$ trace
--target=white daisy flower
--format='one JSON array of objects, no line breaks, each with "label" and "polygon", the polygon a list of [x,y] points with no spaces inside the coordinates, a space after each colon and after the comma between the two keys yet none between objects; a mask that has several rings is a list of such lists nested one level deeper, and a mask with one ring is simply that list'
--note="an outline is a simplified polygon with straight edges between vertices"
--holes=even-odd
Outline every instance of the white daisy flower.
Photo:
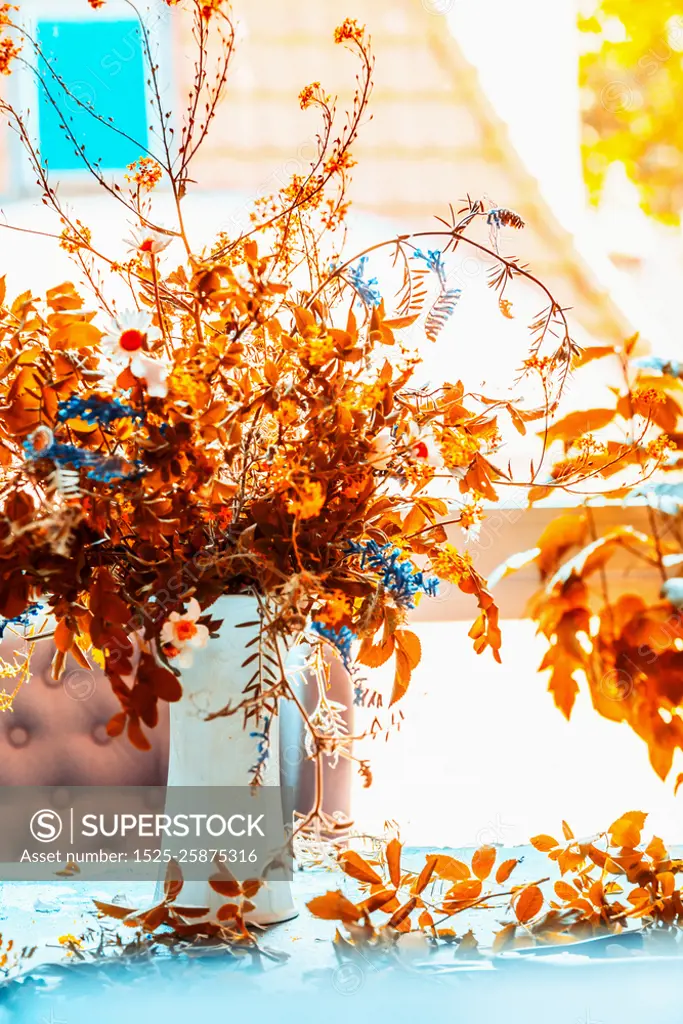
[{"label": "white daisy flower", "polygon": [[432,431],[428,429],[420,429],[411,424],[410,429],[403,443],[407,446],[413,458],[433,468],[441,469],[443,465],[443,458]]},{"label": "white daisy flower", "polygon": [[161,638],[165,654],[181,667],[189,667],[192,663],[192,649],[203,648],[209,640],[209,629],[196,621],[201,615],[201,609],[197,600],[193,597],[188,604],[186,613],[172,612],[168,619],[162,627]]},{"label": "white daisy flower", "polygon": [[164,398],[167,394],[167,383],[168,369],[162,362],[147,353],[146,348],[148,337],[152,329],[152,315],[144,311],[125,311],[112,321],[108,331],[103,337],[101,344],[103,349],[111,358],[114,363],[119,365],[127,363],[135,376],[145,381],[149,396]]},{"label": "white daisy flower", "polygon": [[129,245],[129,251],[135,251],[141,253],[145,253],[158,254],[167,248],[173,240],[172,236],[147,228],[134,229],[132,235],[124,241]]},{"label": "white daisy flower", "polygon": [[124,311],[111,321],[109,328],[103,337],[101,343],[103,350],[118,362],[128,362],[138,353],[144,350],[148,335],[152,329],[152,315],[144,311]]}]

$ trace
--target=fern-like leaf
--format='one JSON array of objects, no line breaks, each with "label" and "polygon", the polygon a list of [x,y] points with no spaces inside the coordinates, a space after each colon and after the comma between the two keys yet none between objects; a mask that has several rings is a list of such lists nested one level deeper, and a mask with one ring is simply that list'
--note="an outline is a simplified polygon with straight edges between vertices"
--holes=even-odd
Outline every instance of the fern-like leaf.
[{"label": "fern-like leaf", "polygon": [[442,290],[430,310],[425,323],[426,336],[433,343],[437,338],[454,312],[461,295],[461,289],[456,288]]}]

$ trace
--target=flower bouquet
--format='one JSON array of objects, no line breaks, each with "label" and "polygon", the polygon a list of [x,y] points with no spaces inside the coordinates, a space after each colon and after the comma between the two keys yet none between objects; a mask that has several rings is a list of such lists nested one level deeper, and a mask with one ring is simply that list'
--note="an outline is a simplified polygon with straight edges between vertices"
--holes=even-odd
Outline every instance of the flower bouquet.
[{"label": "flower bouquet", "polygon": [[[42,294],[1,295],[0,317],[0,615],[38,641],[35,624],[46,607],[54,621],[54,676],[59,677],[70,654],[82,666],[100,663],[121,706],[108,731],[146,750],[161,702],[179,703],[199,650],[212,648],[225,616],[224,598],[249,596],[257,615],[242,693],[205,716],[240,719],[259,741],[252,782],[264,779],[280,698],[294,700],[305,719],[311,757],[351,756],[351,737],[327,728],[329,715],[306,713],[287,674],[282,649],[306,637],[317,670],[324,675],[323,645],[335,651],[352,674],[357,704],[367,699],[361,669],[396,660],[391,703],[403,697],[420,656],[419,640],[407,627],[408,611],[445,580],[471,595],[477,609],[470,635],[477,651],[500,652],[497,606],[469,556],[449,542],[448,524],[474,528],[500,485],[512,484],[511,471],[495,462],[501,439],[497,418],[504,413],[523,434],[526,421],[547,419],[555,408],[575,350],[560,306],[525,268],[498,253],[498,233],[523,226],[515,213],[475,200],[431,230],[389,238],[352,257],[342,253],[352,147],[370,99],[373,62],[366,32],[349,19],[335,31],[335,42],[354,52],[360,67],[354,104],[341,124],[332,99],[317,82],[302,91],[299,104],[321,117],[318,152],[309,170],[254,206],[250,229],[197,250],[183,209],[192,159],[209,131],[224,88],[236,35],[227,2],[190,0],[172,16],[192,18],[198,53],[193,91],[182,131],[174,131],[161,97],[147,26],[139,20],[156,118],[152,140],[121,182],[110,180],[73,137],[84,164],[132,225],[127,260],[102,252],[91,230],[63,203],[21,114],[5,99],[0,106],[24,144],[49,211],[56,217],[55,242],[74,259],[81,284],[62,283]],[[448,270],[448,252],[468,244],[489,263],[494,296],[505,314],[508,289],[519,279],[537,285],[546,305],[531,334],[531,350],[519,376],[542,381],[543,402],[529,410],[511,394],[493,400],[456,381],[420,387],[418,345],[435,340],[454,313],[459,296]],[[73,94],[8,5],[2,7],[5,71],[24,61],[57,107],[67,100],[118,135],[126,134]],[[388,255],[397,285],[389,298],[368,267]],[[177,215],[174,226],[158,223],[154,198],[166,188]],[[487,245],[469,232],[481,222],[493,239]]]}]

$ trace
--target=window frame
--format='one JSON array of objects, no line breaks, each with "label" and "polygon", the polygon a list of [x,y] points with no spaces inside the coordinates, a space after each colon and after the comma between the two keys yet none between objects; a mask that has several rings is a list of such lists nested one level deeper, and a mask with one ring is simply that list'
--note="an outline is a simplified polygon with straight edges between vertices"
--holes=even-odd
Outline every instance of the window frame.
[{"label": "window frame", "polygon": [[[43,20],[85,23],[95,18],[105,21],[135,20],[135,13],[125,0],[109,0],[103,9],[95,11],[84,4],[84,0],[22,0],[21,21],[32,37],[36,39],[38,23]],[[157,74],[161,96],[170,100],[163,108],[173,111],[175,104],[172,69],[173,46],[170,10],[166,5],[149,4],[146,9],[141,5],[141,12],[148,28],[153,55],[158,66]],[[26,67],[18,67],[10,79],[10,94],[12,102],[24,117],[33,142],[40,145],[38,84],[32,72]],[[34,196],[39,192],[31,162],[13,131],[7,150],[8,172],[8,190],[13,198],[18,199]],[[88,169],[84,167],[69,169],[50,169],[50,177],[71,193],[97,192],[100,186]],[[143,53],[145,91],[144,100],[147,125],[147,147],[154,153],[156,137],[150,132],[149,125],[158,126],[159,115],[151,106],[152,95],[146,58]],[[107,180],[120,184],[124,182],[125,167],[102,169]],[[157,144],[157,153],[162,148]]]}]

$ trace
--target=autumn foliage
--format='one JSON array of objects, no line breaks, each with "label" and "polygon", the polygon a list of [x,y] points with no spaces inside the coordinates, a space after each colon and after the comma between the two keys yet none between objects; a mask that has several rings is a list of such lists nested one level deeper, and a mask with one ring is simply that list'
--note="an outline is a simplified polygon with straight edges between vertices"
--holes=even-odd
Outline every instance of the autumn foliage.
[{"label": "autumn foliage", "polygon": [[[513,482],[510,469],[498,463],[502,415],[520,432],[555,412],[576,350],[562,307],[526,267],[499,254],[498,234],[524,227],[515,212],[474,199],[430,229],[387,239],[352,257],[341,252],[354,140],[368,112],[374,60],[364,28],[347,19],[333,37],[358,60],[357,94],[344,118],[318,82],[303,89],[299,105],[319,117],[319,149],[309,169],[254,205],[250,229],[196,248],[182,210],[194,156],[209,132],[225,88],[236,37],[228,2],[173,5],[172,17],[189,18],[198,50],[193,85],[181,129],[175,134],[161,96],[147,26],[141,17],[139,28],[157,120],[153,139],[119,181],[107,176],[63,116],[62,130],[101,189],[129,222],[129,258],[124,263],[99,250],[92,231],[61,199],[20,112],[4,99],[0,107],[22,142],[55,227],[55,243],[72,258],[82,283],[58,283],[44,294],[0,295],[0,471],[2,478],[0,613],[10,628],[37,636],[40,611],[51,613],[56,650],[53,672],[59,678],[70,655],[83,666],[102,664],[122,708],[108,728],[146,750],[160,703],[179,701],[185,639],[217,632],[212,607],[223,594],[253,594],[259,599],[261,631],[248,693],[229,713],[241,712],[266,735],[281,697],[293,697],[277,644],[306,634],[314,646],[331,646],[350,669],[395,661],[392,704],[404,695],[422,651],[407,623],[408,611],[445,580],[472,597],[476,610],[471,635],[476,650],[498,658],[501,640],[495,601],[469,555],[449,542],[444,523],[472,525],[483,515],[482,503]],[[499,309],[510,316],[510,290],[518,279],[537,288],[547,306],[531,327],[530,351],[516,384],[541,375],[544,404],[529,410],[514,388],[503,400],[474,392],[457,380],[426,389],[419,382],[418,344],[437,338],[453,314],[460,294],[448,278],[448,252],[469,245],[486,263]],[[45,57],[17,12],[7,6],[2,22],[57,108],[71,104],[116,134],[122,130],[77,98]],[[313,755],[348,753],[352,737],[328,736],[314,715],[306,720]],[[174,226],[158,223],[154,191],[169,188],[178,214]],[[386,253],[396,276],[387,290],[370,276],[368,261]],[[130,305],[124,309],[107,283],[115,281]]]},{"label": "autumn foliage", "polygon": [[[544,834],[531,838],[531,846],[548,857],[551,877],[515,884],[514,879],[520,872],[521,859],[498,860],[498,849],[487,845],[475,851],[467,862],[441,853],[426,854],[422,870],[407,870],[402,864],[402,847],[397,838],[389,840],[378,856],[364,857],[351,849],[339,857],[339,866],[346,875],[357,882],[362,899],[353,899],[339,891],[330,891],[308,902],[308,908],[315,917],[338,922],[345,930],[336,934],[337,953],[345,960],[369,954],[380,956],[401,947],[401,936],[417,932],[425,939],[421,950],[426,955],[445,943],[453,946],[456,957],[471,959],[481,955],[470,912],[494,911],[500,924],[490,951],[495,954],[542,945],[567,945],[609,934],[619,936],[637,928],[661,941],[673,940],[683,918],[683,897],[676,877],[683,871],[683,862],[672,857],[659,837],[642,840],[647,814],[630,811],[614,822],[606,832],[587,839],[577,839],[566,821],[562,826],[562,840]],[[457,926],[460,914],[466,914],[464,929]]]},{"label": "autumn foliage", "polygon": [[[683,721],[679,713],[683,698],[683,586],[678,574],[683,563],[680,524],[683,434],[677,428],[683,411],[683,369],[679,363],[649,354],[636,336],[617,349],[610,346],[588,348],[575,360],[577,384],[589,370],[581,368],[600,360],[610,367],[612,403],[602,408],[575,411],[553,423],[547,435],[558,454],[546,481],[529,491],[530,502],[542,501],[563,480],[572,491],[575,474],[582,474],[584,483],[575,489],[577,508],[553,519],[533,549],[512,557],[491,577],[492,583],[530,563],[537,564],[542,585],[530,603],[529,612],[550,644],[539,668],[548,674],[548,687],[558,708],[569,719],[581,685],[587,685],[594,708],[608,720],[627,723],[647,744],[653,769],[664,779],[668,776],[676,749],[683,749]],[[597,531],[594,512],[596,499],[614,508],[643,513],[644,530],[625,523]],[[658,597],[651,599],[629,586],[628,567],[646,567]],[[623,566],[622,573],[607,574],[613,564]]]}]

